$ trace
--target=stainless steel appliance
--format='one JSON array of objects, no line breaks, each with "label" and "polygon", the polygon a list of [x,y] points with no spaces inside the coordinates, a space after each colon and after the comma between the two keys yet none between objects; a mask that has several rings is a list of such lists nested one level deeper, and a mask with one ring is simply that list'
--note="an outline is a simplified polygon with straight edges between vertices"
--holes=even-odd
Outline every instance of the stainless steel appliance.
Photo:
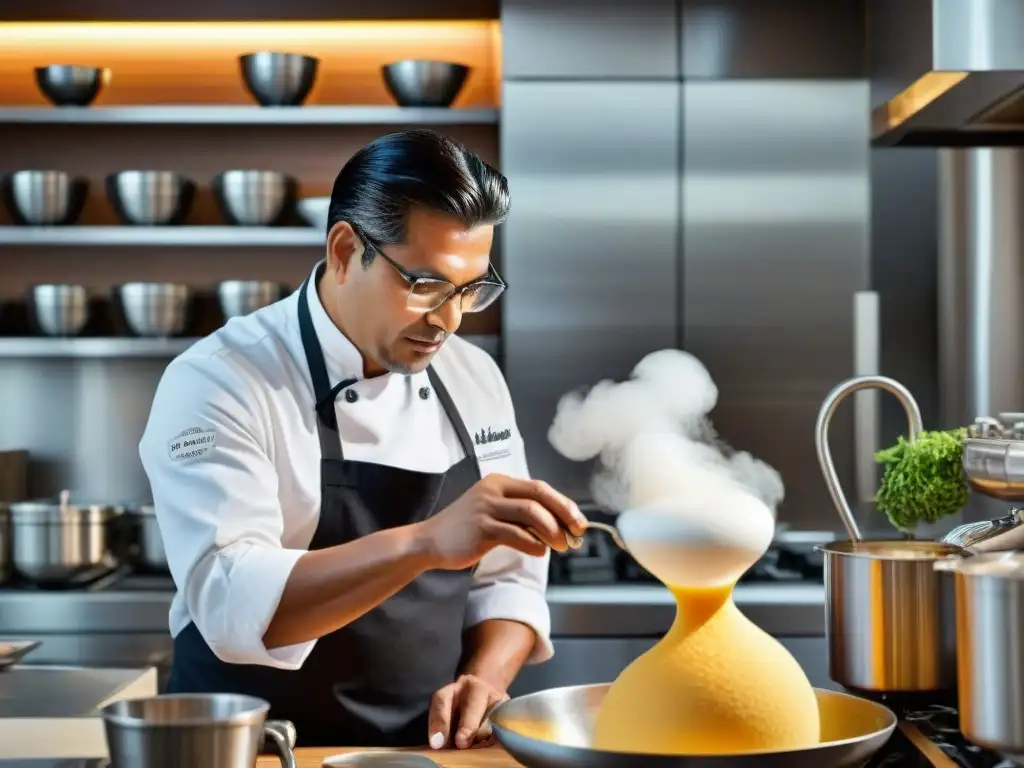
[{"label": "stainless steel appliance", "polygon": [[168,562],[165,548],[155,512],[155,508],[151,505],[145,505],[130,510],[130,514],[136,526],[138,551],[137,556],[137,562],[145,569],[164,572],[168,570]]},{"label": "stainless steel appliance", "polygon": [[121,220],[127,225],[157,226],[181,224],[187,215],[194,199],[195,183],[174,171],[160,170],[125,170],[106,176],[105,189],[109,201]]},{"label": "stainless steel appliance", "polygon": [[450,107],[463,87],[470,72],[470,68],[464,65],[451,62],[424,60],[402,60],[383,66],[382,71],[387,89],[398,104],[404,107]]},{"label": "stainless steel appliance", "polygon": [[12,173],[4,178],[2,190],[5,204],[16,224],[32,226],[73,225],[81,215],[89,185],[87,180],[75,177],[65,171],[49,170],[20,170]]},{"label": "stainless steel appliance", "polygon": [[82,330],[89,318],[89,307],[87,290],[83,285],[60,284],[34,285],[29,292],[29,302],[35,323],[44,334],[51,336],[75,336]]},{"label": "stainless steel appliance", "polygon": [[111,73],[109,69],[86,66],[70,65],[37,66],[34,70],[36,83],[42,93],[50,102],[59,107],[71,106],[84,107],[92,103],[106,84],[110,81]]},{"label": "stainless steel appliance", "polygon": [[184,330],[189,318],[191,291],[187,286],[173,283],[156,283],[137,282],[123,284],[115,288],[115,295],[126,325],[133,334],[145,337],[169,337],[181,334]]},{"label": "stainless steel appliance", "polygon": [[214,178],[212,184],[216,199],[223,216],[233,224],[244,226],[266,226],[280,223],[291,211],[296,199],[297,185],[294,179],[274,171],[241,169],[224,171]]},{"label": "stainless steel appliance", "polygon": [[315,57],[294,53],[264,51],[246,54],[239,57],[240,69],[246,88],[261,106],[299,106],[305,101],[314,85],[320,61]]},{"label": "stainless steel appliance", "polygon": [[70,503],[68,493],[63,492],[59,501],[28,501],[11,504],[10,509],[13,567],[20,576],[35,582],[81,582],[110,571],[117,565],[114,523],[123,512],[122,508],[109,505]]},{"label": "stainless steel appliance", "polygon": [[182,694],[123,700],[106,705],[99,710],[103,718],[112,768],[176,768],[187,765],[196,768],[250,768],[255,765],[257,756],[264,743],[272,748],[285,768],[297,768],[293,751],[296,738],[295,728],[285,721],[266,721],[270,703],[254,697],[230,694]]},{"label": "stainless steel appliance", "polygon": [[1000,552],[944,561],[935,565],[936,569],[954,573],[956,582],[956,630],[958,649],[958,689],[960,730],[971,741],[986,748],[1024,759],[1024,680],[1020,673],[1024,666],[1024,555],[1018,552]]}]

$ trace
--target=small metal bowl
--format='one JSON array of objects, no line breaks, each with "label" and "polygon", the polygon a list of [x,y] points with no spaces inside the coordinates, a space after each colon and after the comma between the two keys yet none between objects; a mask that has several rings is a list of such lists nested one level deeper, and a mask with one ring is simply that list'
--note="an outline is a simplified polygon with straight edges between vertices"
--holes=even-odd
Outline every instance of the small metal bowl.
[{"label": "small metal bowl", "polygon": [[48,65],[34,68],[37,86],[46,98],[57,107],[77,106],[82,107],[90,105],[96,98],[104,86],[109,83],[111,73],[109,69],[74,65]]},{"label": "small metal bowl", "polygon": [[402,60],[382,67],[382,72],[386,86],[398,105],[405,107],[450,107],[465,84],[470,68],[461,64],[449,62],[425,60]]},{"label": "small metal bowl", "polygon": [[268,226],[282,223],[293,210],[297,193],[297,184],[295,180],[278,172],[258,170],[228,170],[217,175],[212,182],[214,194],[223,216],[234,225],[247,226]]},{"label": "small metal bowl", "polygon": [[182,334],[187,323],[191,296],[191,292],[187,286],[173,283],[159,283],[135,282],[120,285],[115,288],[116,299],[126,325],[131,332],[138,336],[165,338]]},{"label": "small metal bowl", "polygon": [[319,64],[319,59],[303,54],[265,51],[246,54],[239,57],[241,72],[246,88],[261,106],[299,106],[307,99],[314,85]]},{"label": "small metal bowl", "polygon": [[63,226],[75,224],[80,216],[85,203],[89,185],[87,180],[74,177],[64,171],[46,170],[18,170],[3,178],[2,193],[5,204],[15,222],[24,226]]},{"label": "small metal bowl", "polygon": [[233,317],[243,316],[278,301],[284,294],[284,286],[268,281],[260,281],[230,280],[221,282],[217,287],[217,295],[220,306],[225,318],[229,319]]},{"label": "small metal bowl", "polygon": [[40,331],[49,336],[64,337],[76,336],[82,331],[88,319],[89,311],[88,295],[85,286],[70,284],[41,284],[30,287],[29,296],[29,303],[34,321]]},{"label": "small metal bowl", "polygon": [[329,214],[330,196],[323,196],[321,197],[311,197],[301,198],[297,203],[297,208],[300,215],[310,226],[318,229],[326,235]]},{"label": "small metal bowl", "polygon": [[196,186],[192,181],[173,171],[157,170],[126,170],[108,175],[105,180],[106,193],[109,201],[123,224],[138,226],[161,226],[182,224],[194,200]]}]

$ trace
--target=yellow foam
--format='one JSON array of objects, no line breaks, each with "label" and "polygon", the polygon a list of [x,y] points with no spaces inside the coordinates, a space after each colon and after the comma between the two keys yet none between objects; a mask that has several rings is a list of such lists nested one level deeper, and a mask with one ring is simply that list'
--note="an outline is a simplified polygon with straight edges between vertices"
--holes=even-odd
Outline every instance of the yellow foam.
[{"label": "yellow foam", "polygon": [[780,643],[748,620],[731,601],[732,584],[722,587],[672,588],[679,608],[674,626],[658,644],[630,664],[611,686],[599,710],[595,725],[594,746],[601,750],[656,754],[728,754],[749,751],[776,751],[812,747],[820,741],[819,711],[813,688],[796,660]]}]

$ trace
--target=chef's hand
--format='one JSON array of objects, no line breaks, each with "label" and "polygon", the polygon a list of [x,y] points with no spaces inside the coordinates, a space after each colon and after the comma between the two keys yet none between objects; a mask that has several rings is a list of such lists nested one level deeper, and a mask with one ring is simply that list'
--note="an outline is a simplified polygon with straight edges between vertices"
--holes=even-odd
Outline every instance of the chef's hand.
[{"label": "chef's hand", "polygon": [[455,746],[460,749],[487,745],[491,739],[490,725],[483,722],[492,706],[508,699],[508,695],[481,678],[473,675],[462,675],[455,681],[436,692],[432,698],[429,717],[428,736],[430,748],[440,749],[453,741]]},{"label": "chef's hand", "polygon": [[581,536],[587,524],[576,504],[543,481],[520,479],[494,473],[483,478],[444,510],[420,524],[423,542],[436,568],[458,570],[473,566],[489,551],[499,545],[505,545],[529,555],[540,556],[550,547],[558,551],[565,551],[567,547],[564,530],[568,529],[575,536]]}]

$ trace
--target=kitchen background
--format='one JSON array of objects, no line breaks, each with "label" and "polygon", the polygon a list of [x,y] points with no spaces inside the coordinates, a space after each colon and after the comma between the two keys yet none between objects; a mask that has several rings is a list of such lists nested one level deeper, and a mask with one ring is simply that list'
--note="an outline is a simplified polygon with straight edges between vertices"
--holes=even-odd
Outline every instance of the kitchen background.
[{"label": "kitchen background", "polygon": [[[906,20],[880,2],[796,0],[486,0],[441,2],[326,0],[179,0],[172,8],[118,0],[91,3],[87,17],[74,1],[9,2],[0,15],[0,173],[52,169],[89,182],[80,214],[66,227],[25,226],[7,192],[0,216],[0,502],[54,496],[138,507],[150,499],[136,449],[157,381],[169,358],[223,321],[222,280],[261,280],[296,288],[323,251],[323,231],[296,206],[272,227],[231,223],[254,197],[225,177],[220,201],[213,180],[226,170],[272,171],[294,180],[298,200],[328,196],[335,173],[355,150],[374,137],[403,126],[427,124],[465,143],[509,176],[514,214],[502,229],[495,260],[512,288],[494,310],[466,318],[462,332],[497,356],[510,385],[533,473],[586,503],[590,468],[561,459],[547,443],[546,432],[561,394],[606,378],[622,379],[647,352],[677,346],[702,359],[721,391],[713,422],[726,441],[765,460],[781,472],[788,492],[778,518],[796,536],[751,576],[739,605],[797,652],[820,686],[825,680],[820,573],[809,546],[842,530],[815,459],[814,424],[823,398],[836,383],[856,373],[884,373],[904,383],[918,399],[926,428],[946,428],[1020,406],[1021,352],[1017,347],[1019,151],[944,147],[972,141],[877,130],[871,112],[938,60],[931,25],[942,2],[905,2]],[[143,531],[123,555],[114,573],[41,584],[15,570],[0,591],[0,634],[45,640],[30,663],[168,664],[168,577],[132,565],[144,550],[146,510],[138,510]],[[597,540],[572,562],[554,562],[551,601],[559,654],[522,687],[609,679],[667,628],[673,604]],[[869,504],[877,480],[872,454],[905,430],[905,416],[893,398],[862,392],[833,419],[830,444],[839,473],[867,530],[887,525]],[[104,177],[125,170],[173,170],[197,185],[183,222],[159,227],[125,223],[117,207],[133,209],[130,183],[112,192]],[[319,59],[315,80],[301,107],[261,107],[243,79],[237,56],[252,51],[296,51]],[[469,74],[450,107],[402,107],[386,86],[380,67],[407,58],[466,64]],[[40,333],[29,287],[52,283],[82,284],[90,297],[89,321],[76,339]],[[109,67],[112,75],[90,107],[53,107],[34,78],[34,67],[53,63]],[[169,340],[140,332],[153,316],[117,285],[134,282],[182,284],[194,298],[182,330]],[[13,552],[39,541],[53,534],[20,526],[15,515]]]}]

